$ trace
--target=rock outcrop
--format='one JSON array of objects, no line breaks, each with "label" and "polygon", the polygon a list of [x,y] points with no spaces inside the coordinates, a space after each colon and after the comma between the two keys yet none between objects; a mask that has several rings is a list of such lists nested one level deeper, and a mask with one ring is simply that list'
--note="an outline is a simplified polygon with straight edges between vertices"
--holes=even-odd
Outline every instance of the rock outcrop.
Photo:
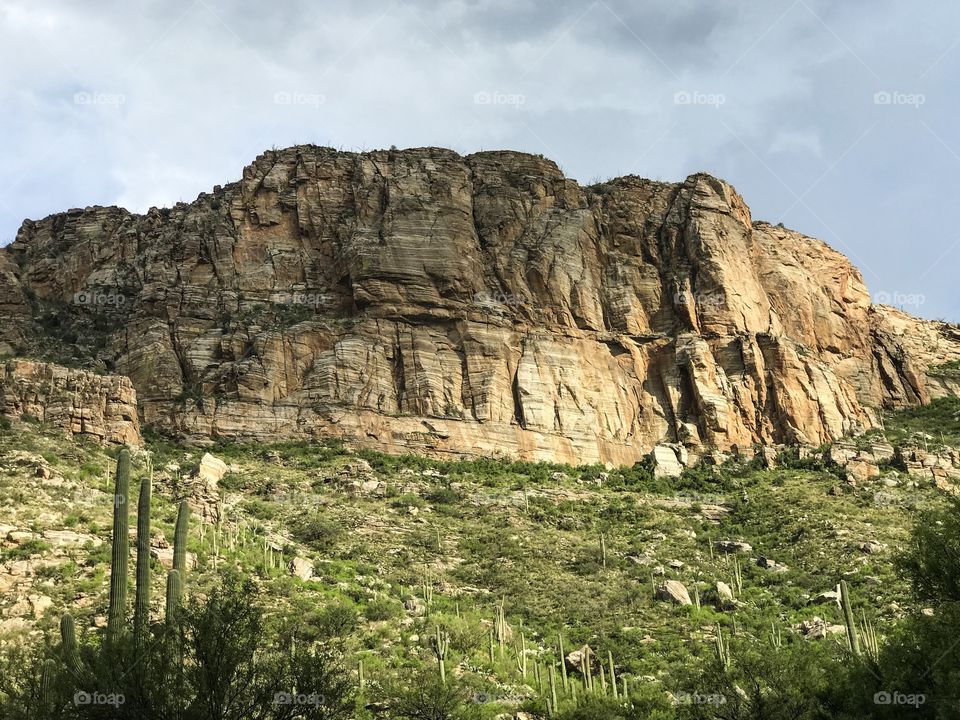
[{"label": "rock outcrop", "polygon": [[117,376],[103,376],[87,371],[70,369],[56,365],[23,360],[11,360],[0,365],[0,417],[21,419],[31,417],[50,426],[60,428],[76,436],[86,436],[101,442],[138,446],[142,444],[137,408],[136,393],[128,378]]},{"label": "rock outcrop", "polygon": [[264,154],[244,170],[242,180],[168,209],[136,215],[115,207],[95,207],[25,222],[13,244],[0,252],[2,342],[18,350],[49,332],[97,367],[128,376],[138,391],[142,419],[159,429],[199,439],[220,436],[254,439],[333,435],[383,449],[449,455],[504,455],[569,462],[635,463],[661,442],[729,448],[757,443],[822,443],[874,424],[877,409],[915,404],[954,389],[930,379],[929,368],[960,357],[960,337],[950,325],[921,321],[872,303],[860,275],[846,258],[819,241],[755,220],[732,186],[702,173],[675,185],[628,177],[584,189],[543,157],[511,152],[487,152],[466,156],[435,148],[355,154],[302,145]]}]

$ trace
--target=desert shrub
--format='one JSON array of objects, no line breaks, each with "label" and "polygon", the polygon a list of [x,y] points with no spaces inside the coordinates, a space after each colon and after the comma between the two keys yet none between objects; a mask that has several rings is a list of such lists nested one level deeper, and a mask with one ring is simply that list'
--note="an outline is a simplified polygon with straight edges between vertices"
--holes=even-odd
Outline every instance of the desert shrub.
[{"label": "desert shrub", "polygon": [[[96,636],[82,638],[81,668],[74,672],[59,648],[47,648],[31,653],[12,654],[0,674],[0,717],[11,720],[107,718],[121,720],[175,718],[203,720],[239,720],[244,717],[277,720],[296,717],[333,719],[353,717],[353,690],[343,668],[332,652],[293,642],[291,636],[270,630],[254,583],[227,576],[204,603],[187,604],[170,624],[156,624],[147,643],[127,634],[116,637]],[[43,672],[44,660],[51,661],[52,671]],[[113,698],[113,702],[89,702],[97,698]]]},{"label": "desert shrub", "polygon": [[366,619],[370,621],[382,621],[391,619],[399,614],[399,607],[393,602],[384,598],[378,598],[371,601],[364,606],[363,613]]},{"label": "desert shrub", "polygon": [[473,701],[473,694],[465,687],[449,676],[447,683],[441,683],[436,671],[431,668],[418,673],[410,673],[386,689],[384,703],[389,709],[389,717],[398,720],[478,720],[483,715],[480,706]]},{"label": "desert shrub", "polygon": [[293,522],[292,535],[301,542],[317,550],[323,551],[330,550],[336,543],[342,533],[342,528],[338,523],[319,512],[313,512]]},{"label": "desert shrub", "polygon": [[270,520],[278,517],[278,510],[275,505],[267,501],[262,500],[258,498],[248,498],[243,504],[245,510],[254,517],[260,520]]},{"label": "desert shrub", "polygon": [[952,498],[946,508],[927,511],[921,514],[914,527],[911,542],[908,547],[899,557],[899,564],[903,572],[910,580],[918,599],[935,604],[950,603],[960,603],[960,499]]}]

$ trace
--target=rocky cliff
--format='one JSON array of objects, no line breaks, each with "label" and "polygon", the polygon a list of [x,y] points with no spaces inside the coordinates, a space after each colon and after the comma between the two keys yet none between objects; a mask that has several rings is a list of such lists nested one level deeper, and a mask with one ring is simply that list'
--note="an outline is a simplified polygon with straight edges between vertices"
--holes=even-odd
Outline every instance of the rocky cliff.
[{"label": "rocky cliff", "polygon": [[128,378],[120,376],[103,376],[87,371],[66,368],[58,365],[21,360],[10,360],[0,365],[0,417],[19,419],[32,418],[51,427],[59,428],[75,436],[84,436],[100,442],[138,446],[142,444],[135,391]]},{"label": "rocky cliff", "polygon": [[932,368],[960,357],[960,337],[954,328],[872,305],[861,276],[845,257],[818,241],[756,220],[732,186],[702,173],[676,185],[628,177],[586,188],[563,176],[553,161],[515,152],[487,152],[466,156],[435,148],[356,154],[303,145],[263,154],[233,183],[186,203],[137,215],[112,206],[76,210],[24,223],[14,243],[0,253],[0,341],[17,353],[44,354],[52,343],[72,361],[131,378],[145,423],[192,438],[336,435],[391,451],[506,455],[558,461],[632,463],[661,440],[720,447],[794,441],[817,444],[874,424],[879,409],[915,404],[956,389],[933,379]]}]

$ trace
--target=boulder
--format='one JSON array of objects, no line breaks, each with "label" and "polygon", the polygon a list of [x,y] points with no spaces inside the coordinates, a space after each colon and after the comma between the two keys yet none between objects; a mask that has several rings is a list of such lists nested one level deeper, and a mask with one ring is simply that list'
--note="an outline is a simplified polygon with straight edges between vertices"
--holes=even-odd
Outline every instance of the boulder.
[{"label": "boulder", "polygon": [[306,581],[310,580],[314,578],[314,565],[312,561],[306,558],[296,556],[289,562],[289,570],[292,575]]},{"label": "boulder", "polygon": [[209,453],[205,453],[201,459],[197,472],[197,477],[212,488],[215,489],[228,470],[226,463],[222,460]]},{"label": "boulder", "polygon": [[656,596],[659,600],[671,602],[678,605],[685,606],[693,604],[686,588],[681,582],[674,580],[667,580],[658,584],[656,588]]},{"label": "boulder", "polygon": [[656,445],[651,452],[651,458],[654,465],[654,473],[655,477],[679,477],[682,473],[683,467],[675,451],[672,447],[664,445]]},{"label": "boulder", "polygon": [[719,581],[715,585],[715,591],[717,596],[720,609],[729,609],[735,606],[736,602],[732,589],[725,582]]},{"label": "boulder", "polygon": [[749,553],[753,551],[753,547],[748,543],[742,541],[728,540],[720,540],[715,543],[715,548],[720,552],[726,554],[745,553]]}]

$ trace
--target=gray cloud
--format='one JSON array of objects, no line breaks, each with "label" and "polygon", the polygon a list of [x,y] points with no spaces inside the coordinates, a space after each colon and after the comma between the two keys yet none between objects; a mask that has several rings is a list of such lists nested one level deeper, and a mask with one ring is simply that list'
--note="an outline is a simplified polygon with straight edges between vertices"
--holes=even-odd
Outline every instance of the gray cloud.
[{"label": "gray cloud", "polygon": [[960,135],[953,120],[960,107],[952,82],[960,65],[960,9],[947,1],[905,5],[888,0],[831,3],[821,0],[771,2],[510,0],[305,2],[263,3],[214,0],[132,3],[7,0],[0,8],[0,138],[0,241],[12,238],[23,219],[87,204],[121,204],[138,211],[191,198],[212,186],[238,177],[243,166],[268,147],[310,142],[349,149],[440,144],[462,152],[506,147],[547,154],[581,182],[628,173],[674,181],[703,169],[734,182],[758,216],[824,239],[851,256],[880,298],[924,300],[906,309],[924,316],[960,319],[952,270],[960,253],[960,232],[951,221],[951,202],[960,184]]}]

